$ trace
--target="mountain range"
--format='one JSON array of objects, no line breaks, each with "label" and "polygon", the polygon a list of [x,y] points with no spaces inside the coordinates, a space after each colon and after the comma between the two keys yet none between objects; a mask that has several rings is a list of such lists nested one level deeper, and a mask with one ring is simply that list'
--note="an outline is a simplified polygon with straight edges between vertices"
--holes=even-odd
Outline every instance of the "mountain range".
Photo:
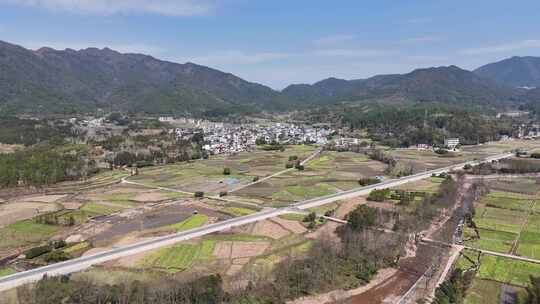
[{"label": "mountain range", "polygon": [[515,57],[505,59],[501,61],[485,65],[473,71],[479,76],[492,79],[501,84],[514,87],[526,87],[531,88],[536,87],[540,87],[540,57]]},{"label": "mountain range", "polygon": [[472,72],[454,66],[420,69],[404,74],[380,75],[365,79],[349,80],[330,78],[311,84],[293,84],[279,92],[263,85],[247,81],[232,74],[192,63],[182,64],[159,60],[150,56],[138,54],[123,54],[107,48],[102,49],[90,48],[79,50],[56,50],[46,47],[36,50],[31,50],[12,44],[0,41],[0,111],[15,113],[67,113],[100,109],[131,112],[189,114],[220,114],[236,112],[292,109],[337,103],[371,101],[400,104],[411,102],[434,102],[495,108],[513,107],[536,96],[515,87],[537,86],[540,57],[517,57],[484,66]]}]

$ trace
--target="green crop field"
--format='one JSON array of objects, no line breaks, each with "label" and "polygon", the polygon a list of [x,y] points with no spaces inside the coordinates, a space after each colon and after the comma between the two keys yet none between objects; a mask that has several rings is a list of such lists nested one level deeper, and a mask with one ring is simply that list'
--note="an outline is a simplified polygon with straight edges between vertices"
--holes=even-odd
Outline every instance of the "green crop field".
[{"label": "green crop field", "polygon": [[[466,244],[468,246],[493,251],[504,253],[508,253],[511,249],[513,243],[517,237],[517,234],[509,232],[484,229],[481,228],[479,229],[480,239],[476,239],[471,241],[467,241]],[[471,236],[475,233],[470,228],[466,228],[465,233],[466,236]]]},{"label": "green crop field", "polygon": [[465,299],[465,304],[474,304],[495,303],[499,303],[501,283],[496,281],[486,280],[475,278],[472,284],[468,290]]},{"label": "green crop field", "polygon": [[489,195],[480,201],[486,204],[486,206],[491,207],[511,210],[522,211],[526,211],[530,210],[531,204],[531,200],[529,199],[513,198],[509,197],[497,196],[489,196]]},{"label": "green crop field", "polygon": [[41,224],[36,223],[30,220],[24,220],[12,224],[0,229],[0,248],[7,248],[25,245],[28,244],[40,242],[50,237],[60,230],[60,226]]},{"label": "green crop field", "polygon": [[167,226],[167,229],[173,229],[179,232],[192,229],[197,228],[205,224],[208,220],[208,216],[201,214],[196,214],[185,220],[181,222]]},{"label": "green crop field", "polygon": [[540,265],[532,263],[505,258],[485,255],[481,258],[481,266],[477,276],[483,279],[494,280],[503,283],[507,283],[525,287],[528,285],[530,276],[540,274]]},{"label": "green crop field", "polygon": [[86,212],[98,215],[108,215],[122,210],[125,209],[119,206],[114,206],[101,204],[94,202],[89,202],[85,204],[84,205],[80,210]]},{"label": "green crop field", "polygon": [[213,240],[203,240],[202,242],[195,244],[182,244],[167,248],[162,249],[144,258],[141,266],[145,268],[153,268],[163,270],[170,273],[175,273],[189,269],[196,260],[208,260],[213,258],[213,253],[216,242]]},{"label": "green crop field", "polygon": [[200,250],[200,246],[197,244],[183,244],[168,248],[162,249],[155,253],[147,257],[143,261],[142,267],[162,269],[168,272],[173,273],[185,270],[191,267],[194,260],[197,256]]},{"label": "green crop field", "polygon": [[522,223],[527,215],[525,212],[516,211],[498,208],[488,207],[483,208],[478,208],[476,212],[475,221],[478,227],[484,229],[504,231],[514,233],[518,233],[521,228]]}]

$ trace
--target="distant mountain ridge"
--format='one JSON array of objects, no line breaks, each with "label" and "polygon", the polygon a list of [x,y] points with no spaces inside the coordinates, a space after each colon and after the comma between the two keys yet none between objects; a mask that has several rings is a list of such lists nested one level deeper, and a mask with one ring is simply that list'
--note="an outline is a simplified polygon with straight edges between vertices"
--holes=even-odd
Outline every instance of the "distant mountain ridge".
[{"label": "distant mountain ridge", "polygon": [[434,102],[499,106],[503,106],[511,102],[515,93],[512,89],[498,84],[491,80],[480,77],[473,73],[454,66],[418,69],[406,74],[380,75],[365,79],[351,80],[346,80],[331,78],[318,82],[312,85],[292,85],[284,89],[282,93],[290,98],[317,103],[325,103],[333,101],[346,100],[352,101],[357,100],[377,100],[389,102]]},{"label": "distant mountain ridge", "polygon": [[497,81],[498,83],[513,87],[540,87],[540,57],[534,57],[530,56],[524,57],[519,57],[518,56],[485,65],[474,70],[477,75]]},{"label": "distant mountain ridge", "polygon": [[181,64],[160,60],[143,54],[123,54],[107,48],[102,49],[90,48],[76,51],[71,49],[57,50],[46,47],[33,51],[0,40],[0,112],[17,113],[68,113],[100,109],[140,113],[162,114],[169,113],[173,114],[220,115],[250,111],[294,109],[338,103],[371,101],[389,103],[430,102],[449,103],[466,106],[513,107],[516,101],[526,102],[527,95],[515,89],[469,71],[453,66],[418,69],[406,74],[378,75],[366,79],[348,80],[329,78],[313,84],[293,84],[280,92],[263,85],[247,81],[232,74],[192,63]]},{"label": "distant mountain ridge", "polygon": [[159,60],[149,56],[137,54],[122,54],[107,48],[102,49],[90,48],[78,51],[68,49],[60,51],[49,48],[44,48],[34,51],[0,41],[0,107],[15,107],[29,111],[57,111],[75,108],[80,109],[111,108],[115,110],[157,113],[163,112],[190,113],[237,106],[257,106],[272,102],[279,93],[266,86],[246,81],[234,75],[191,63],[180,64]]}]

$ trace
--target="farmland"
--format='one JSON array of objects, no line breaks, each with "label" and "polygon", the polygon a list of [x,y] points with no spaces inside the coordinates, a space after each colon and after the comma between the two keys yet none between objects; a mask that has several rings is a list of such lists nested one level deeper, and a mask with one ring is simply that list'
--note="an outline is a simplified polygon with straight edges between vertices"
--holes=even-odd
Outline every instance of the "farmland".
[{"label": "farmland", "polygon": [[[540,259],[540,216],[537,205],[540,200],[540,194],[537,182],[534,178],[520,178],[508,179],[503,178],[485,181],[492,191],[477,202],[474,222],[478,228],[479,240],[471,228],[465,228],[464,235],[466,245],[473,247],[496,252],[505,253],[536,259]],[[472,285],[467,292],[465,303],[497,303],[504,293],[516,298],[517,303],[522,303],[525,295],[525,289],[528,285],[530,276],[540,274],[540,265],[538,264],[501,257],[482,255],[478,261],[479,268]],[[468,259],[461,258],[458,264],[459,267],[468,268],[473,266]],[[467,256],[473,261],[477,261],[478,255],[466,249],[463,254]]]},{"label": "farmland", "polygon": [[[476,203],[476,210],[474,220],[479,232],[479,239],[473,232],[471,228],[465,228],[465,234],[466,244],[472,247],[504,253],[511,253],[533,258],[538,258],[540,249],[538,238],[540,232],[538,222],[540,218],[537,208],[540,196],[533,179],[520,178],[516,180],[508,181],[494,180],[488,182],[488,186],[495,189]],[[523,184],[527,185],[527,192],[521,191]],[[510,189],[509,184],[513,186],[513,191],[500,189]]]}]

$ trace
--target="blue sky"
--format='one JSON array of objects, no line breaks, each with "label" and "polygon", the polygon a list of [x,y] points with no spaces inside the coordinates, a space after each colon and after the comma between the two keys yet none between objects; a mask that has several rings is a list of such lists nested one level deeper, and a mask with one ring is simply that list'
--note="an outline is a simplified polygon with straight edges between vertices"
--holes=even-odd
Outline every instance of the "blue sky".
[{"label": "blue sky", "polygon": [[149,54],[159,58],[182,63],[188,61],[209,66],[279,89],[291,83],[310,83],[329,77],[352,79],[369,77],[378,74],[410,72],[414,68],[455,64],[463,68],[472,69],[489,62],[516,55],[540,56],[540,1],[459,0],[447,1],[380,0],[376,1],[260,0],[25,0],[0,0],[0,39],[34,49],[46,45],[60,50],[65,48],[108,47],[124,52],[133,52]]}]

